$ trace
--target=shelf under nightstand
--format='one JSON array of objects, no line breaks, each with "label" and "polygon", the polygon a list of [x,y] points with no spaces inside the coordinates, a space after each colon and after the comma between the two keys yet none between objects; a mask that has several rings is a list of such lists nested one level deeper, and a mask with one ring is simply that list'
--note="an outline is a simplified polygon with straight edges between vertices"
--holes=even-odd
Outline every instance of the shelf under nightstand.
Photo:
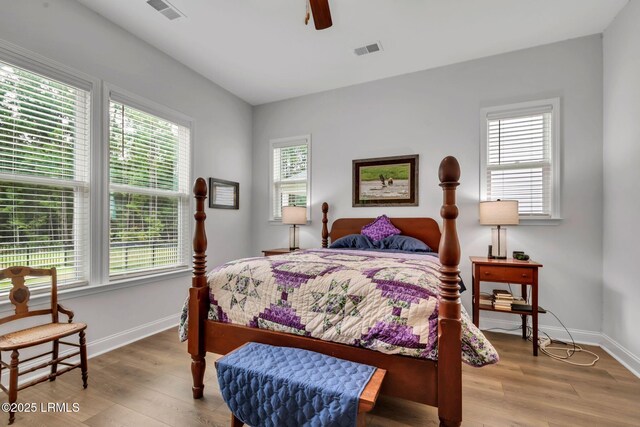
[{"label": "shelf under nightstand", "polygon": [[[533,352],[534,356],[538,356],[538,270],[543,265],[533,261],[521,261],[513,259],[491,259],[484,257],[470,257],[472,264],[473,323],[479,327],[479,314],[480,310],[520,315],[522,319],[522,337],[526,340],[526,316],[532,316],[532,330]],[[515,284],[520,284],[523,298],[527,301],[527,286],[531,286],[531,311],[513,310],[501,310],[486,306],[480,306],[479,302],[480,294],[480,285],[482,281]]]}]

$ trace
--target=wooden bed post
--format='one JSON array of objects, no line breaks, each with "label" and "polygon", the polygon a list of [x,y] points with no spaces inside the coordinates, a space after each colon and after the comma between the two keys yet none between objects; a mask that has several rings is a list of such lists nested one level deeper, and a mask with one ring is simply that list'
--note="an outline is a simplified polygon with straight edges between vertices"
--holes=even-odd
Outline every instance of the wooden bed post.
[{"label": "wooden bed post", "polygon": [[209,289],[206,277],[206,257],[207,241],[205,227],[205,200],[207,196],[207,184],[203,178],[198,178],[195,182],[193,190],[196,201],[196,211],[194,216],[196,223],[193,241],[194,261],[192,286],[189,290],[189,314],[188,337],[188,349],[192,359],[191,368],[193,380],[192,390],[194,399],[202,398],[204,386],[203,382],[206,365],[205,357],[206,353],[205,346],[204,330],[209,304]]},{"label": "wooden bed post", "polygon": [[322,214],[323,212],[322,221],[322,248],[328,248],[328,239],[329,235],[328,226],[327,228],[328,219],[327,215],[328,213],[329,207],[328,203],[324,202],[322,205]]},{"label": "wooden bed post", "polygon": [[441,215],[443,219],[443,230],[439,248],[439,256],[442,266],[440,270],[440,293],[438,335],[438,413],[441,426],[460,426],[462,419],[461,313],[459,288],[459,273],[460,249],[456,226],[456,219],[458,215],[458,209],[456,205],[456,188],[459,184],[460,172],[460,167],[456,158],[450,156],[443,159],[440,165],[439,174],[440,185],[443,190],[443,205],[441,209]]}]

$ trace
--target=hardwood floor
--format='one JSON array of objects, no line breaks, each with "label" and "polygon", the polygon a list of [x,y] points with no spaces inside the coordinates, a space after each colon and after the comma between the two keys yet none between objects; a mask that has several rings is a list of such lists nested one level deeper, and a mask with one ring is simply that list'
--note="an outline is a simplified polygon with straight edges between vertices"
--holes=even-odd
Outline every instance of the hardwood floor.
[{"label": "hardwood floor", "polygon": [[[229,426],[230,414],[218,391],[212,355],[207,356],[208,367],[205,379],[205,397],[201,400],[191,399],[190,360],[186,351],[186,344],[178,342],[176,330],[170,330],[89,360],[89,389],[82,390],[80,372],[76,370],[60,377],[54,382],[43,383],[19,393],[19,402],[54,402],[79,403],[81,409],[76,413],[21,413],[16,416],[16,426],[70,427],[79,426],[129,426],[134,427],[157,426]],[[640,426],[640,380],[599,348],[588,347],[602,358],[594,368],[586,368],[571,366],[541,355],[537,358],[531,356],[531,345],[514,335],[486,333],[501,355],[501,363],[480,369],[463,365],[463,426]],[[427,426],[438,425],[436,408],[396,399],[382,397],[367,419],[367,426]],[[0,423],[7,423],[8,414],[1,414]]]}]

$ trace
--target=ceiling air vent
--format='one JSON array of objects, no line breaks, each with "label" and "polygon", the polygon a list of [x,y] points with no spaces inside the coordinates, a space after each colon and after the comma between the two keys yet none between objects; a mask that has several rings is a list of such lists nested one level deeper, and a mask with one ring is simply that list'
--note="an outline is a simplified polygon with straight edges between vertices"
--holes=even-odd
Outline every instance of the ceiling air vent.
[{"label": "ceiling air vent", "polygon": [[361,47],[354,49],[354,53],[358,56],[360,56],[377,52],[382,51],[382,47],[379,41],[375,43],[371,44]]},{"label": "ceiling air vent", "polygon": [[170,20],[174,20],[183,16],[184,16],[175,6],[171,5],[168,1],[164,0],[148,0],[147,3],[157,11],[164,15],[164,16]]}]

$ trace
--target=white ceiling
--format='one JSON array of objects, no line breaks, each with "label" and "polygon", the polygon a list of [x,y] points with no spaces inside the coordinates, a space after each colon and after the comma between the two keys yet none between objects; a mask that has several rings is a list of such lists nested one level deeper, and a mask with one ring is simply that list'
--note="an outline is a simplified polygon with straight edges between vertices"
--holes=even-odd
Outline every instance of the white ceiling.
[{"label": "white ceiling", "polygon": [[[303,22],[306,0],[169,0],[187,16],[171,22],[146,4],[146,0],[77,0],[253,105],[279,100],[520,49],[602,32],[628,0],[330,0],[334,26],[317,32],[311,23],[306,28]],[[353,48],[380,40],[385,51],[360,57],[354,55]]]}]

